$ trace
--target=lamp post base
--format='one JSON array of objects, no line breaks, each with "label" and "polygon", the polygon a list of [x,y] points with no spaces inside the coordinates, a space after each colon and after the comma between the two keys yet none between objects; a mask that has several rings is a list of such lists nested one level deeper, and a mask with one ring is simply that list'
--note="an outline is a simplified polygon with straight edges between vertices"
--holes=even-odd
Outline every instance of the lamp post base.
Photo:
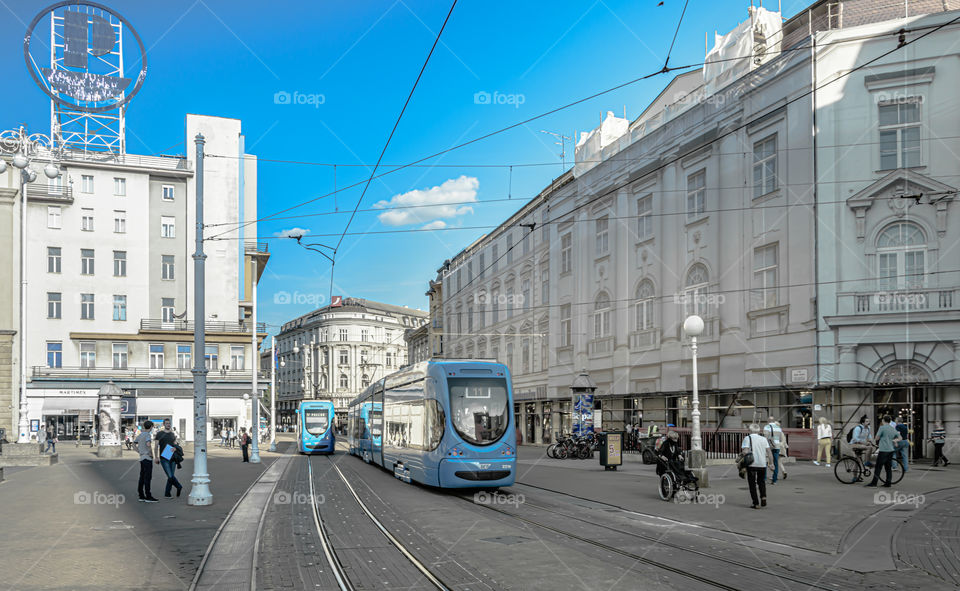
[{"label": "lamp post base", "polygon": [[271,441],[268,451],[272,452],[276,452],[277,450],[276,442],[275,441]]},{"label": "lamp post base", "polygon": [[122,447],[118,445],[107,446],[102,445],[98,447],[97,456],[100,458],[122,458]]},{"label": "lamp post base", "polygon": [[249,463],[256,464],[261,463],[261,459],[260,457],[259,450],[254,450],[252,451],[249,459]]},{"label": "lamp post base", "polygon": [[194,506],[210,506],[213,502],[212,493],[209,488],[209,474],[196,474],[191,482],[192,487],[187,499],[187,504]]},{"label": "lamp post base", "polygon": [[704,450],[698,449],[687,451],[687,467],[698,479],[699,488],[709,488],[709,478],[706,463],[706,455]]}]

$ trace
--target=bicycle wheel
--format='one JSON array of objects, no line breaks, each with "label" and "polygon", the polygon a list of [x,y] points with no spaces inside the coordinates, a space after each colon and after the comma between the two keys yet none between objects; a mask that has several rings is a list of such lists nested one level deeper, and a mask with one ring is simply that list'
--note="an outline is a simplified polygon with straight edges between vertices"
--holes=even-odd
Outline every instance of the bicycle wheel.
[{"label": "bicycle wheel", "polygon": [[592,456],[592,451],[589,445],[582,445],[578,451],[578,455],[579,459],[583,460],[587,459]]},{"label": "bicycle wheel", "polygon": [[555,458],[554,452],[557,446],[556,442],[553,444],[549,445],[546,450],[546,454],[548,458]]},{"label": "bicycle wheel", "polygon": [[568,456],[567,452],[567,448],[563,446],[559,446],[554,452],[554,457],[557,459],[566,459]]},{"label": "bicycle wheel", "polygon": [[859,462],[854,458],[848,456],[840,459],[835,465],[835,476],[841,483],[848,484],[852,484],[858,481],[861,476],[861,467]]},{"label": "bicycle wheel", "polygon": [[658,487],[660,498],[665,501],[670,501],[676,493],[676,482],[672,474],[666,471],[660,478]]},{"label": "bicycle wheel", "polygon": [[[903,478],[905,474],[901,460],[897,459],[897,460],[892,461],[891,468],[891,481],[887,484],[894,485],[900,482]],[[885,469],[881,477],[885,477]]]}]

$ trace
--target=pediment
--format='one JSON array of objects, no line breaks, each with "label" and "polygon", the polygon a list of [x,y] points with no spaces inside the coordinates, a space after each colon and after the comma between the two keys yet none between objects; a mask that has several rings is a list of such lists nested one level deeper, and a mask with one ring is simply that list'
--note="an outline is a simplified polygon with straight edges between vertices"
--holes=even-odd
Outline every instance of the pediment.
[{"label": "pediment", "polygon": [[921,204],[937,206],[937,232],[942,236],[945,231],[946,207],[956,193],[957,189],[920,173],[907,169],[899,169],[891,172],[848,198],[846,202],[848,206],[856,214],[857,236],[858,240],[864,240],[866,211],[876,203],[885,203],[896,216],[904,216],[911,207]]}]

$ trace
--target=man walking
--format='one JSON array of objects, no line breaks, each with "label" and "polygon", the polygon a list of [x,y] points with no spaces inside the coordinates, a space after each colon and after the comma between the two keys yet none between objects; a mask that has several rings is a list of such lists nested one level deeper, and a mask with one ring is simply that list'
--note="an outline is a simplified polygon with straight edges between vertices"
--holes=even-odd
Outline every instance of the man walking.
[{"label": "man walking", "polygon": [[139,501],[151,503],[159,501],[153,497],[150,490],[154,458],[154,451],[152,443],[152,431],[153,425],[152,421],[148,420],[144,422],[142,431],[136,440],[137,448],[140,459],[140,473],[138,483],[138,497]]},{"label": "man walking", "polygon": [[885,469],[886,477],[884,487],[890,487],[892,478],[892,463],[897,442],[901,441],[897,430],[890,424],[892,419],[888,414],[882,418],[882,424],[877,433],[876,440],[878,448],[878,459],[874,471],[873,480],[865,487],[876,487],[879,479],[881,469]]},{"label": "man walking", "polygon": [[760,435],[760,427],[756,424],[751,424],[748,436],[744,438],[740,449],[743,454],[751,453],[754,461],[746,467],[748,484],[752,502],[752,508],[756,509],[767,506],[766,491],[766,466],[774,461],[770,446],[765,437]]},{"label": "man walking", "polygon": [[949,460],[943,455],[943,449],[946,439],[946,432],[941,422],[936,422],[933,430],[930,439],[934,446],[934,456],[932,465],[935,467],[942,461],[945,467],[949,465]]},{"label": "man walking", "polygon": [[769,416],[767,424],[764,429],[764,435],[772,452],[772,467],[773,471],[770,484],[775,485],[778,479],[779,473],[779,459],[784,438],[782,429],[773,416]]},{"label": "man walking", "polygon": [[57,434],[52,424],[48,424],[46,427],[46,447],[45,452],[50,452],[52,448],[52,453],[56,453]]},{"label": "man walking", "polygon": [[248,446],[250,442],[249,436],[246,432],[246,428],[241,426],[239,435],[241,450],[242,448],[242,462],[249,462],[248,451]]},{"label": "man walking", "polygon": [[[170,419],[163,419],[163,428],[158,434],[156,438],[159,461],[167,477],[164,496],[166,498],[172,498],[171,490],[174,486],[177,490],[176,497],[181,495],[182,487],[175,475],[176,465],[174,458],[177,451],[177,438],[175,433],[171,429],[171,423]],[[170,450],[165,449],[170,446]]]}]

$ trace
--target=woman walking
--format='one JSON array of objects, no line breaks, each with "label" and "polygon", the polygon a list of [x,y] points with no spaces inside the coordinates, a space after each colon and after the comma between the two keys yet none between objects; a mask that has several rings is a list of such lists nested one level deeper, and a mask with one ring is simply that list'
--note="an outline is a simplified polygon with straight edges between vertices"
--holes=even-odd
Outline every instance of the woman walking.
[{"label": "woman walking", "polygon": [[949,465],[949,461],[943,454],[943,450],[946,439],[946,432],[942,423],[938,421],[935,423],[935,427],[931,434],[930,440],[934,446],[934,456],[932,465],[935,467],[942,461],[945,467]]},{"label": "woman walking", "polygon": [[830,467],[831,463],[832,431],[832,427],[825,417],[820,417],[817,429],[817,436],[818,444],[817,457],[813,464],[820,465],[820,459],[825,453],[826,463],[826,467]]}]

